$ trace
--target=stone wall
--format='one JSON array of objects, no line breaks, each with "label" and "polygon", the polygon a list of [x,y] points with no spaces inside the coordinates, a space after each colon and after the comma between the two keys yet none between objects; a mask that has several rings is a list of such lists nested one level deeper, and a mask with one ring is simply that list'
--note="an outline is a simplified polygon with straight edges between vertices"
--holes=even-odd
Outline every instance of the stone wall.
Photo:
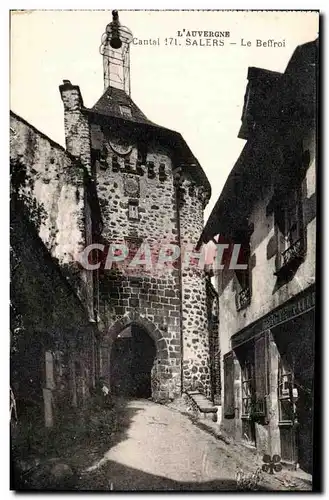
[{"label": "stone wall", "polygon": [[179,215],[180,225],[180,239],[182,251],[184,255],[182,262],[182,326],[183,348],[183,391],[199,389],[210,397],[209,347],[209,339],[207,309],[206,282],[203,266],[193,265],[189,264],[184,252],[195,249],[203,228],[203,213],[205,202],[203,190],[186,179],[182,179],[179,186],[180,198],[180,211]]},{"label": "stone wall", "polygon": [[84,306],[39,237],[35,228],[26,216],[26,212],[22,210],[22,204],[12,199],[11,214],[11,383],[17,402],[20,422],[27,418],[30,406],[34,408],[31,417],[35,426],[39,424],[38,416],[48,428],[57,423],[68,411],[71,406],[82,406],[86,403],[90,388],[95,385],[96,361],[94,356],[97,334],[90,322]]},{"label": "stone wall", "polygon": [[13,171],[13,182],[19,185],[15,186],[29,205],[32,221],[36,226],[40,237],[50,252],[53,258],[57,259],[62,270],[86,305],[89,309],[89,315],[93,317],[92,294],[92,286],[89,272],[77,266],[77,256],[85,247],[87,235],[86,228],[91,225],[90,220],[91,215],[88,209],[87,194],[84,183],[85,169],[59,145],[51,140],[15,114],[11,113],[10,122],[11,131],[10,140],[10,159]]},{"label": "stone wall", "polygon": [[[126,243],[130,249],[135,247],[128,259],[116,273],[109,269],[99,270],[99,313],[104,333],[104,343],[108,347],[110,337],[119,333],[113,326],[132,317],[137,314],[138,321],[148,322],[148,333],[152,336],[151,330],[157,330],[157,359],[155,364],[159,383],[154,395],[155,399],[164,399],[173,398],[180,394],[181,386],[180,294],[180,280],[177,266],[158,270],[157,262],[161,245],[168,243],[178,243],[178,231],[176,197],[173,179],[170,152],[155,142],[149,142],[145,165],[137,165],[137,149],[135,145],[126,157],[116,155],[109,145],[110,135],[105,135],[100,125],[93,124],[91,129],[92,145],[95,162],[93,169],[102,213],[103,225],[101,241],[107,248],[112,243]],[[149,245],[152,258],[152,268],[141,265],[128,270],[127,265],[142,243]],[[138,219],[134,220],[129,217],[129,204],[132,200],[138,207]],[[137,192],[130,194],[127,185],[132,179]]]}]

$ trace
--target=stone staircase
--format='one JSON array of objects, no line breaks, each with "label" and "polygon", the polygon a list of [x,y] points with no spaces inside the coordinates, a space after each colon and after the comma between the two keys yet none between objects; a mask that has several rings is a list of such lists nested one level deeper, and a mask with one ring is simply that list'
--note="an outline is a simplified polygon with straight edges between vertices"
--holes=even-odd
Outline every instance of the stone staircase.
[{"label": "stone staircase", "polygon": [[213,422],[217,422],[217,416],[218,408],[201,393],[197,391],[187,391],[185,393],[188,397],[189,402],[191,402],[192,406],[197,414],[198,418],[212,420]]}]

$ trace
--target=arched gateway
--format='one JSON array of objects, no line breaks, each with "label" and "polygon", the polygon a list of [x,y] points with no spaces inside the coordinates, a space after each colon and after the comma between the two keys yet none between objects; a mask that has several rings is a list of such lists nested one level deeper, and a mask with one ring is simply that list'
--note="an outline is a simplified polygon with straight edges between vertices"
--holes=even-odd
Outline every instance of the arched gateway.
[{"label": "arched gateway", "polygon": [[105,333],[101,343],[100,354],[100,374],[108,383],[112,393],[123,396],[142,397],[151,397],[156,401],[172,399],[177,395],[177,386],[180,386],[180,372],[169,357],[167,342],[158,328],[150,321],[136,312],[127,314],[116,321]]},{"label": "arched gateway", "polygon": [[148,398],[152,396],[152,385],[151,374],[156,356],[156,348],[155,343],[146,330],[138,325],[132,323],[118,335],[112,346],[110,357],[110,379],[112,394],[118,395],[142,398]]}]

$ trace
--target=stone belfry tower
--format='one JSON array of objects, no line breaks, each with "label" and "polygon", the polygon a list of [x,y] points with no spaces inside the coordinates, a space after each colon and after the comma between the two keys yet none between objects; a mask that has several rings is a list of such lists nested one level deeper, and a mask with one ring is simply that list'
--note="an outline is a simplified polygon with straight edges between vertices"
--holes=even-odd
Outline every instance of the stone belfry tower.
[{"label": "stone belfry tower", "polygon": [[[95,189],[101,211],[102,228],[93,228],[93,243],[104,245],[103,259],[99,269],[93,272],[95,315],[99,324],[101,341],[99,368],[102,376],[106,378],[112,390],[129,395],[146,395],[148,390],[155,400],[168,400],[176,397],[185,390],[198,389],[209,395],[210,383],[206,288],[203,270],[183,267],[184,252],[197,246],[203,227],[203,211],[210,197],[210,185],[199,163],[180,134],[151,122],[135,104],[130,95],[130,44],[132,37],[131,31],[120,24],[118,13],[113,11],[113,17],[102,38],[100,51],[103,57],[104,81],[104,93],[92,108],[85,108],[78,87],[67,81],[60,87],[65,113],[66,148],[81,161],[90,176],[90,183]],[[125,261],[113,265],[111,269],[104,268],[106,250],[115,244],[123,244],[130,250]],[[174,246],[180,250],[181,260],[162,266],[157,265],[164,247],[172,250]],[[140,259],[140,264],[130,267],[134,257]]]}]

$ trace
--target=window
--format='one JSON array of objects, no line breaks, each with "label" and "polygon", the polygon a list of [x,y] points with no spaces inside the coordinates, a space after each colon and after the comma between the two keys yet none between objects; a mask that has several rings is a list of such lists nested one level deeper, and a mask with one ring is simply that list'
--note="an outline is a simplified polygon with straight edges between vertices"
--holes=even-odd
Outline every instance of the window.
[{"label": "window", "polygon": [[130,118],[132,117],[132,114],[131,109],[127,106],[119,105],[120,112],[122,116]]},{"label": "window", "polygon": [[119,172],[120,170],[120,166],[117,156],[113,156],[112,159],[112,171],[115,172]]},{"label": "window", "polygon": [[301,205],[301,196],[300,189],[297,188],[292,190],[286,195],[278,209],[277,214],[277,222],[280,233],[280,237],[279,241],[280,245],[280,249],[283,254],[301,238],[302,228]]},{"label": "window", "polygon": [[266,417],[266,398],[269,392],[268,385],[268,333],[265,332],[254,340],[247,343],[239,348],[239,356],[241,368],[242,380],[242,417],[249,418],[253,418]]},{"label": "window", "polygon": [[254,361],[250,352],[249,352],[247,356],[242,365],[242,417],[248,417],[252,414],[252,409],[255,397],[255,370]]},{"label": "window", "polygon": [[294,374],[291,365],[281,358],[279,362],[278,381],[278,388],[279,410],[279,419],[280,423],[284,423],[292,425],[295,419],[295,408],[298,395],[298,391],[294,383]]},{"label": "window", "polygon": [[224,416],[234,418],[234,408],[241,409],[242,431],[242,438],[252,445],[256,444],[256,422],[267,423],[268,419],[268,409],[267,400],[269,393],[269,365],[268,360],[269,338],[269,331],[265,332],[251,340],[236,347],[234,350],[241,369],[241,390],[236,390],[234,399],[234,388],[233,353],[228,353],[224,358]]},{"label": "window", "polygon": [[296,412],[296,405],[298,397],[298,390],[294,382],[294,373],[292,360],[288,361],[286,357],[281,357],[279,361],[278,378],[278,398],[279,420],[280,435],[281,455],[282,459],[289,462],[297,462],[298,448],[297,437],[298,433],[295,424],[297,415]]},{"label": "window", "polygon": [[108,152],[106,148],[107,147],[103,147],[101,151],[100,150],[99,161],[100,167],[102,170],[106,170],[108,166]]},{"label": "window", "polygon": [[276,275],[283,275],[287,272],[295,270],[303,259],[305,246],[303,225],[302,200],[301,186],[297,186],[278,198],[275,216],[275,221],[277,236],[277,243],[278,249],[276,263]]},{"label": "window", "polygon": [[255,445],[256,441],[255,423],[254,416],[254,407],[256,396],[255,391],[256,387],[255,380],[255,367],[254,346],[252,341],[242,348],[245,349],[241,354],[242,358],[241,364],[242,386],[242,429],[243,439],[247,441],[250,445]]},{"label": "window", "polygon": [[130,201],[128,207],[128,218],[131,220],[139,220],[139,211],[138,202],[134,201]]},{"label": "window", "polygon": [[241,245],[239,254],[238,263],[247,265],[246,269],[235,269],[236,281],[236,306],[237,312],[245,308],[250,304],[251,298],[251,281],[250,258],[251,254],[250,247],[250,240],[251,230],[249,229],[244,232],[240,232],[236,234],[234,239],[236,243]]},{"label": "window", "polygon": [[145,142],[141,141],[140,141],[138,145],[138,164],[139,166],[146,165],[147,157],[147,145]]},{"label": "window", "polygon": [[155,173],[155,166],[153,161],[149,161],[147,165],[148,173],[148,178],[152,179],[155,178],[156,174]]},{"label": "window", "polygon": [[164,182],[166,179],[167,178],[165,169],[165,165],[164,163],[160,163],[159,170],[159,178],[160,182]]}]

